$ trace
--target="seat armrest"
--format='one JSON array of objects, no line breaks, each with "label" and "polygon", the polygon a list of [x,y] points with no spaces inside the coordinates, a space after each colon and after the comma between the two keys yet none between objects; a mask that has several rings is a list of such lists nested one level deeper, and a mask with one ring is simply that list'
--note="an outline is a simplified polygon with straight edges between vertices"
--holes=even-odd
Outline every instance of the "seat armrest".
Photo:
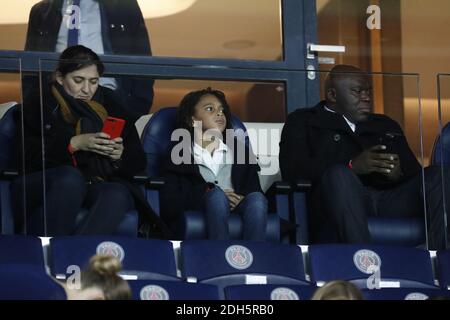
[{"label": "seat armrest", "polygon": [[275,181],[266,192],[267,195],[283,194],[287,194],[291,192],[292,191],[292,187],[290,183],[286,181]]},{"label": "seat armrest", "polygon": [[312,186],[312,182],[309,180],[304,179],[300,179],[296,181],[295,182],[293,185],[293,190],[299,192],[297,191],[303,192],[308,191],[310,190]]},{"label": "seat armrest", "polygon": [[307,200],[306,196],[307,192],[311,190],[312,183],[308,180],[301,179],[296,181],[293,185],[294,190],[292,194],[292,206],[293,212],[291,212],[297,226],[296,237],[296,244],[309,244],[308,223]]},{"label": "seat armrest", "polygon": [[308,191],[311,189],[312,185],[311,181],[302,179],[300,179],[292,183],[285,181],[278,181],[274,182],[266,192],[267,195],[283,194],[287,194],[291,192],[303,192]]},{"label": "seat armrest", "polygon": [[12,180],[16,179],[19,175],[17,171],[9,170],[2,170],[0,173],[0,234],[14,234],[14,223],[12,210],[11,206],[11,202],[10,185]]},{"label": "seat armrest", "polygon": [[290,218],[291,214],[290,215],[289,201],[290,195],[292,192],[292,187],[290,183],[285,181],[275,181],[266,192],[266,196],[269,201],[269,212],[276,213],[279,218],[279,228],[280,226],[279,235],[281,242],[289,242],[289,233],[295,228],[295,224],[294,220]]},{"label": "seat armrest", "polygon": [[133,182],[137,184],[142,188],[145,195],[147,201],[150,206],[159,217],[160,214],[160,207],[159,194],[160,190],[164,187],[165,183],[164,179],[160,177],[150,177],[143,175],[138,175],[133,177]]},{"label": "seat armrest", "polygon": [[10,181],[16,179],[19,175],[20,174],[16,171],[12,170],[2,170],[0,173],[0,180],[6,180]]},{"label": "seat armrest", "polygon": [[137,184],[145,186],[145,188],[151,189],[158,190],[164,187],[165,183],[165,182],[164,178],[158,177],[150,177],[143,175],[138,175],[133,177],[133,182]]}]

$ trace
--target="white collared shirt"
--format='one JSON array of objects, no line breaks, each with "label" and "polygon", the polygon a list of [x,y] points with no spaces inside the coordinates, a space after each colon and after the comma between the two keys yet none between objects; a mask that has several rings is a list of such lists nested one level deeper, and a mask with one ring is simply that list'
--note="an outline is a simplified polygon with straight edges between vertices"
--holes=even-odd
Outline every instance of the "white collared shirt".
[{"label": "white collared shirt", "polygon": [[[89,48],[97,54],[104,54],[104,49],[103,45],[101,21],[100,8],[99,4],[97,0],[80,0],[80,26],[78,43]],[[57,39],[56,50],[59,53],[63,51],[67,48],[68,40],[68,31],[67,20],[73,12],[66,12],[68,6],[72,4],[72,0],[64,0],[62,8],[62,20]],[[99,81],[100,85],[107,87],[113,90],[117,89],[117,83],[114,78],[106,77],[101,77]]]},{"label": "white collared shirt", "polygon": [[212,155],[209,151],[195,143],[193,147],[194,163],[204,166],[208,168],[213,172],[216,177],[221,165],[226,163],[230,163],[230,159],[231,153],[227,145],[220,140],[219,139],[219,144],[218,148],[214,151]]},{"label": "white collared shirt", "polygon": [[[356,128],[356,125],[352,122],[347,119],[344,115],[342,115],[345,120],[349,126],[352,131],[355,132]],[[326,106],[324,106],[325,110],[333,113],[337,113],[334,110],[330,109]]]}]

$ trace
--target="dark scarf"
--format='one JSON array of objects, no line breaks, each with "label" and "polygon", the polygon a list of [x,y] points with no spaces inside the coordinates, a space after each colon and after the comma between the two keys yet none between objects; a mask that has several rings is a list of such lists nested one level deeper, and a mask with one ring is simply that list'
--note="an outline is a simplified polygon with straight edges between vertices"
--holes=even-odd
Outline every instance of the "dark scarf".
[{"label": "dark scarf", "polygon": [[[63,87],[57,83],[54,83],[51,88],[52,95],[56,100],[60,107],[62,117],[74,135],[100,132],[104,121],[109,114],[103,105],[102,105],[104,98],[100,88],[99,88],[91,101],[85,101],[76,99],[66,93]],[[91,152],[80,151],[75,154],[77,162],[77,166],[89,180],[100,181],[107,181],[113,173],[113,169],[111,161],[108,157]]]}]

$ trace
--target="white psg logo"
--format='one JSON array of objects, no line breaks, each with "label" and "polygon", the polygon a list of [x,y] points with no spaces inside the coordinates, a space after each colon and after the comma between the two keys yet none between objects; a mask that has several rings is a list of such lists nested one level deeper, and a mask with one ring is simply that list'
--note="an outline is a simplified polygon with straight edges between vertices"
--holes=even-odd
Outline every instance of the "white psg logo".
[{"label": "white psg logo", "polygon": [[250,250],[243,246],[239,245],[234,245],[229,247],[228,247],[225,253],[225,257],[230,266],[236,269],[241,270],[246,269],[251,266],[251,265],[253,261],[253,256]]},{"label": "white psg logo", "polygon": [[414,293],[410,293],[403,299],[406,300],[427,300],[429,297],[426,295],[422,293],[418,292],[412,292]]},{"label": "white psg logo", "polygon": [[124,249],[118,244],[114,242],[107,241],[99,244],[96,249],[96,253],[99,254],[112,256],[116,258],[121,262],[122,262],[125,256]]},{"label": "white psg logo", "polygon": [[271,292],[270,299],[271,300],[300,300],[299,297],[296,292],[288,288],[282,287],[280,287],[275,289]]},{"label": "white psg logo", "polygon": [[140,299],[143,300],[169,300],[169,295],[167,291],[163,288],[161,286],[155,285],[148,285],[141,289],[140,294]]},{"label": "white psg logo", "polygon": [[363,249],[364,250],[359,250],[354,254],[353,259],[355,266],[362,272],[368,274],[372,274],[381,267],[381,259],[378,254],[371,250]]}]

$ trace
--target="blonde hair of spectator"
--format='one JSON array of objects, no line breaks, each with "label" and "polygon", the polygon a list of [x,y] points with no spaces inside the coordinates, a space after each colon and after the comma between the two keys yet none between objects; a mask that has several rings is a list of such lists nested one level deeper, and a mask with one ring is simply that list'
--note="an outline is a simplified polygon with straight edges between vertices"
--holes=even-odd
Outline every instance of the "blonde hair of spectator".
[{"label": "blonde hair of spectator", "polygon": [[314,294],[311,300],[363,300],[363,296],[360,290],[353,284],[349,282],[341,280],[336,280],[327,283],[323,286],[317,289]]},{"label": "blonde hair of spectator", "polygon": [[115,257],[107,255],[95,255],[90,259],[88,267],[81,272],[81,286],[80,290],[66,288],[68,300],[128,300],[132,298],[131,290],[126,280],[120,277],[118,273],[122,268],[121,262]]}]

